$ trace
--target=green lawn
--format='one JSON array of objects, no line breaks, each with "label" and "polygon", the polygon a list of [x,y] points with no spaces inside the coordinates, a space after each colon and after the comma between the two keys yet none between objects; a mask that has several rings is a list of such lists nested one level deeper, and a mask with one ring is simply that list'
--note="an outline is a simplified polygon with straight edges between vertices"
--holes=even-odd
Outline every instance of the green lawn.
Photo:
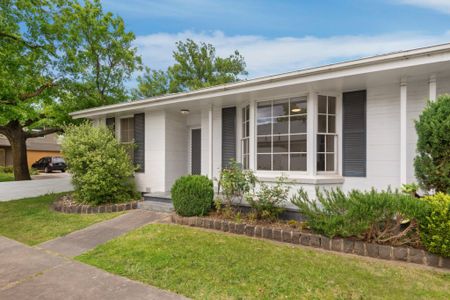
[{"label": "green lawn", "polygon": [[4,202],[0,202],[0,235],[22,242],[29,245],[35,245],[54,238],[65,235],[73,231],[81,229],[98,222],[112,218],[122,213],[111,213],[83,215],[75,214],[65,214],[56,212],[50,209],[50,205],[58,195],[53,194],[33,198],[29,198]]},{"label": "green lawn", "polygon": [[425,299],[450,299],[450,274],[411,266],[402,266],[391,263],[345,256],[260,240],[175,225],[154,224],[143,227],[102,245],[76,258],[78,260],[98,267],[110,272],[198,299],[282,299]]},{"label": "green lawn", "polygon": [[8,173],[0,172],[0,182],[10,181],[14,181],[14,177],[13,173]]}]

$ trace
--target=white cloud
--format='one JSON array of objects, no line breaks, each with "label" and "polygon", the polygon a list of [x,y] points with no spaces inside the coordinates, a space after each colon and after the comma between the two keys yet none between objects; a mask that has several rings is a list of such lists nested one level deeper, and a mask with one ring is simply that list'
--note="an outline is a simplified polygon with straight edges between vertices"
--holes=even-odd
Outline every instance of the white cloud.
[{"label": "white cloud", "polygon": [[162,33],[153,34],[137,37],[136,44],[143,58],[144,64],[155,69],[164,69],[173,63],[172,52],[175,47],[175,42],[189,38],[198,41],[210,43],[215,46],[219,56],[229,56],[236,48],[245,58],[250,78],[296,70],[351,59],[432,45],[445,43],[450,41],[450,31],[439,35],[428,35],[417,33],[402,33],[368,36],[338,36],[321,38],[312,36],[268,38],[255,35],[242,35],[228,36],[219,31],[209,33],[185,31],[176,34]]},{"label": "white cloud", "polygon": [[406,4],[421,7],[435,10],[443,13],[450,14],[450,0],[398,0],[396,1],[402,4]]}]

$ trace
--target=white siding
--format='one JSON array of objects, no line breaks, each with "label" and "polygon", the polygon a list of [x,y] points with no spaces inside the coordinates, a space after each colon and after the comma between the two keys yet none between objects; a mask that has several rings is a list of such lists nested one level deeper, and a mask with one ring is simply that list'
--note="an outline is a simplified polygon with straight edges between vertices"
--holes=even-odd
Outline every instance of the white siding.
[{"label": "white siding", "polygon": [[166,150],[165,157],[165,188],[168,192],[176,179],[188,173],[188,138],[189,134],[186,125],[186,119],[182,114],[167,113],[165,123],[165,146]]}]

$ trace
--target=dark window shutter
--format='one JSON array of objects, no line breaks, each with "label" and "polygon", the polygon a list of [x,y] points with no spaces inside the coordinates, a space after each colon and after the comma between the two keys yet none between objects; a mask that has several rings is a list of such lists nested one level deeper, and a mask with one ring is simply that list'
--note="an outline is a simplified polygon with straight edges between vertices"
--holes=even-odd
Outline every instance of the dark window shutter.
[{"label": "dark window shutter", "polygon": [[222,167],[227,167],[231,159],[236,159],[236,108],[234,107],[222,108]]},{"label": "dark window shutter", "polygon": [[113,117],[109,118],[106,118],[106,125],[113,133],[115,136],[115,118]]},{"label": "dark window shutter", "polygon": [[134,164],[138,165],[139,169],[136,171],[140,172],[144,172],[145,170],[145,113],[134,114],[134,140],[135,144],[134,153]]},{"label": "dark window shutter", "polygon": [[359,91],[343,93],[343,176],[352,177],[366,177],[366,162],[367,158],[366,139],[366,90],[362,91]]}]

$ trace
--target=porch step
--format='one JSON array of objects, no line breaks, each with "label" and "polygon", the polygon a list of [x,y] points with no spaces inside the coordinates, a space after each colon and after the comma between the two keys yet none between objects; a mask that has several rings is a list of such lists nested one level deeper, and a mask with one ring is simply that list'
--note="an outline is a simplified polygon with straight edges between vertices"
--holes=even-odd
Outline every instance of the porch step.
[{"label": "porch step", "polygon": [[166,202],[144,200],[144,201],[139,202],[138,207],[138,208],[146,210],[149,210],[157,212],[173,212],[174,210],[173,204],[170,202],[164,203]]},{"label": "porch step", "polygon": [[142,209],[160,212],[173,212],[174,208],[170,197],[170,193],[147,193],[143,195],[144,201],[140,202],[139,201],[138,208]]}]

